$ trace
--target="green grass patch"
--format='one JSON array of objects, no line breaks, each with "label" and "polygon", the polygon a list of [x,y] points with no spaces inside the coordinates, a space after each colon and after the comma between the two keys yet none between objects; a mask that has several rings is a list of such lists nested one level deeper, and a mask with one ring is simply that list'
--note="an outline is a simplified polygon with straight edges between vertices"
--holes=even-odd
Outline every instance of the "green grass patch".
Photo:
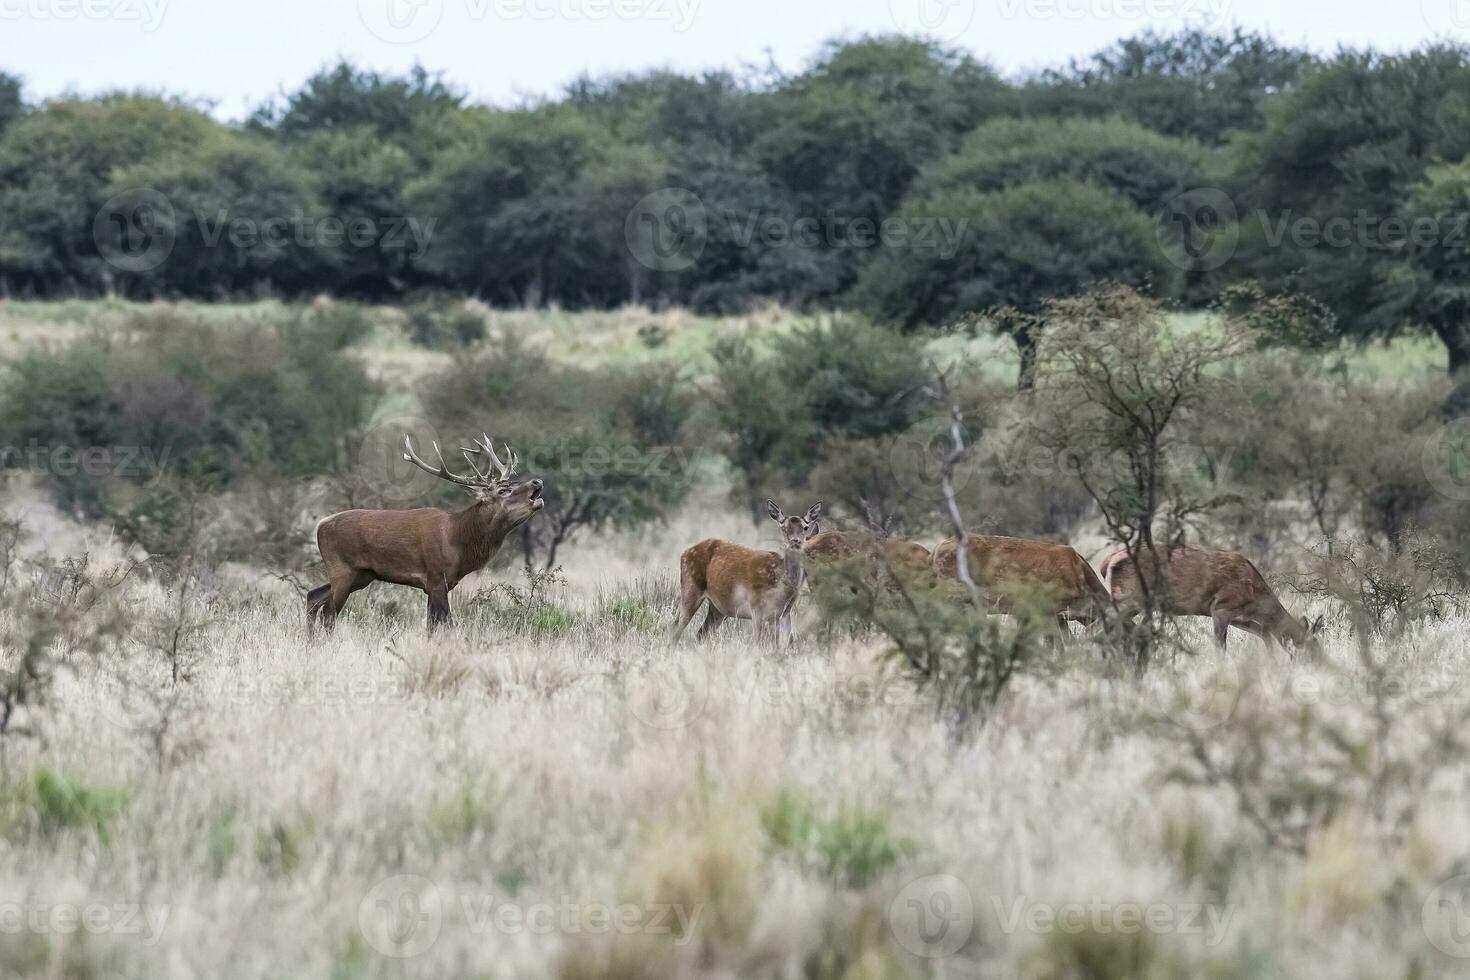
[{"label": "green grass patch", "polygon": [[794,791],[784,790],[762,810],[761,821],[769,846],[774,852],[789,857],[809,872],[855,888],[862,888],[917,849],[915,843],[895,833],[886,814],[861,806],[843,806],[831,815],[823,814],[815,801]]},{"label": "green grass patch", "polygon": [[105,843],[116,820],[131,803],[131,792],[123,787],[90,785],[82,780],[42,766],[26,780],[10,783],[0,789],[0,814],[4,814],[3,823],[8,835],[23,832],[28,828],[45,837],[55,837],[69,831],[90,831]]}]

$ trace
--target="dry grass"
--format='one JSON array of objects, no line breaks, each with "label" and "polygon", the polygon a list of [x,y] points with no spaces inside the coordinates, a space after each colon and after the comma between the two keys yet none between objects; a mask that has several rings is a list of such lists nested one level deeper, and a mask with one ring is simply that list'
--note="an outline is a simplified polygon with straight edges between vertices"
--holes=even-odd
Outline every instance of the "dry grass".
[{"label": "dry grass", "polygon": [[[1305,854],[1274,847],[1237,806],[1238,785],[1173,780],[1190,761],[1179,721],[1201,727],[1214,749],[1266,752],[1263,780],[1329,764],[1307,716],[1350,732],[1373,719],[1352,640],[1338,623],[1322,661],[1294,660],[1245,641],[1221,657],[1191,628],[1200,650],[1137,680],[1116,676],[1080,641],[1016,682],[985,729],[957,743],[908,680],[880,670],[876,639],[759,648],[732,626],[711,644],[665,647],[673,558],[697,528],[687,519],[661,532],[577,550],[540,613],[471,600],[475,582],[456,594],[456,625],[429,639],[416,595],[378,585],[356,598],[333,636],[309,645],[295,598],[227,585],[199,599],[210,616],[192,681],[172,691],[163,666],[127,642],[101,663],[58,674],[55,704],[37,713],[45,738],[8,746],[0,799],[0,976],[1028,977],[1439,976],[1465,965],[1437,949],[1458,892],[1435,890],[1470,852],[1470,769],[1458,756],[1437,771],[1408,827],[1386,835],[1344,775],[1345,799],[1308,832]],[[1404,765],[1428,764],[1416,740],[1455,707],[1470,622],[1453,619],[1416,628],[1390,653],[1397,672],[1424,696],[1391,705]],[[136,582],[125,598],[139,621],[171,608],[160,585]],[[756,544],[750,525],[734,516],[698,527]],[[68,906],[93,922],[69,927]]]}]

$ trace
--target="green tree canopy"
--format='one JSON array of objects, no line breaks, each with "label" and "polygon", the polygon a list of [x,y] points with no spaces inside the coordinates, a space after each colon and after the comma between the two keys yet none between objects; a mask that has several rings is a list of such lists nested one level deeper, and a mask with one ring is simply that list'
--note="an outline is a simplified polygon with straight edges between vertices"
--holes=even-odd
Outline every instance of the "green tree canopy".
[{"label": "green tree canopy", "polygon": [[218,129],[198,143],[116,171],[108,191],[124,200],[139,187],[163,196],[170,205],[173,241],[171,250],[156,267],[136,272],[125,269],[116,273],[119,288],[148,294],[231,295],[270,283],[294,293],[333,278],[332,271],[341,262],[342,238],[320,206],[312,173],[275,144],[254,134]]},{"label": "green tree canopy", "polygon": [[1265,106],[1279,93],[1290,89],[1316,62],[1308,51],[1284,46],[1261,34],[1239,30],[1224,35],[1191,28],[1171,35],[1150,30],[1124,40],[1064,69],[1045,72],[1022,91],[1027,114],[1106,116],[1120,113],[1162,134],[1196,139],[1206,144],[1221,144],[1237,131],[1257,131],[1262,125]]},{"label": "green tree canopy", "polygon": [[954,223],[959,234],[952,255],[937,247],[888,248],[866,269],[854,295],[859,304],[876,317],[913,329],[925,325],[942,325],[1000,310],[997,326],[1015,337],[1023,357],[1022,380],[1027,378],[1034,347],[1030,317],[1051,300],[1076,296],[1106,282],[1148,287],[1156,296],[1170,297],[1177,287],[1180,272],[1168,262],[1159,244],[1156,223],[1118,192],[1069,180],[1049,180],[988,192],[967,188],[943,190],[905,205],[899,215],[912,226],[941,215]]},{"label": "green tree canopy", "polygon": [[417,65],[404,78],[357,68],[343,61],[314,75],[298,90],[256,110],[251,119],[252,126],[273,129],[288,137],[367,127],[382,138],[407,141],[424,117],[459,108],[464,97],[445,84],[440,77]]},{"label": "green tree canopy", "polygon": [[1172,196],[1205,182],[1205,152],[1196,142],[1163,136],[1138,123],[1122,119],[1005,119],[986,122],[966,137],[958,152],[944,159],[920,185],[923,192],[968,188],[989,192],[1040,180],[1072,179],[1116,190],[1148,213],[1157,213]]},{"label": "green tree canopy", "polygon": [[105,287],[109,271],[94,242],[94,226],[108,196],[116,192],[113,177],[117,170],[203,144],[223,128],[206,115],[179,102],[144,95],[114,94],[87,100],[60,100],[37,108],[9,127],[0,140],[0,275],[13,287],[45,291]]},{"label": "green tree canopy", "polygon": [[[577,303],[577,292],[608,269],[593,268],[600,251],[592,220],[578,210],[579,186],[586,180],[605,182],[619,146],[607,129],[576,110],[564,106],[524,111],[488,113],[466,120],[463,134],[443,151],[430,174],[410,187],[411,211],[438,219],[438,229],[425,262],[430,268],[497,302],[538,305],[549,295]],[[636,197],[613,207],[621,220],[636,201]],[[623,293],[613,296],[584,296],[580,302],[621,300]],[[659,172],[651,158],[642,161],[646,174],[656,178]],[[621,281],[625,271],[619,266],[612,274]],[[607,195],[594,195],[605,207]]]},{"label": "green tree canopy", "polygon": [[1470,365],[1470,345],[1461,326],[1445,319],[1453,306],[1424,301],[1419,274],[1429,271],[1424,251],[1417,253],[1417,272],[1404,268],[1405,248],[1397,224],[1411,211],[1432,210],[1453,194],[1454,176],[1444,175],[1423,186],[1430,167],[1463,160],[1470,151],[1470,48],[1441,44],[1398,56],[1351,52],[1340,55],[1270,107],[1265,131],[1247,142],[1238,185],[1245,261],[1243,269],[1273,287],[1303,292],[1330,305],[1347,335],[1360,338],[1391,335],[1427,326],[1447,345],[1452,371]]}]

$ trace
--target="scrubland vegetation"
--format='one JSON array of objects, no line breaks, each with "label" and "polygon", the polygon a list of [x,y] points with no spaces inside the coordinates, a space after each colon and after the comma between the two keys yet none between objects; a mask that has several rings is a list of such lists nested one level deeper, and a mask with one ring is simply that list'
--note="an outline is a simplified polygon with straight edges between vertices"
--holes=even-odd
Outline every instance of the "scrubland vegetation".
[{"label": "scrubland vegetation", "polygon": [[[855,316],[762,312],[719,319],[644,310],[539,316],[458,304],[403,310],[330,302],[225,306],[9,303],[0,314],[10,345],[0,399],[0,444],[32,453],[7,459],[0,547],[4,673],[0,678],[0,973],[31,976],[658,976],[903,977],[1451,976],[1461,969],[1466,834],[1465,541],[1469,503],[1457,426],[1441,421],[1449,384],[1431,348],[1282,347],[1321,311],[1242,295],[1204,315],[1167,316],[1144,296],[1120,288],[1040,310],[1032,387],[1018,392],[1016,350],[992,335],[888,331]],[[774,525],[754,523],[752,503],[769,494],[793,510],[821,496],[839,526],[880,527],[931,546],[948,533],[934,465],[956,407],[970,452],[951,476],[971,527],[1072,543],[1093,561],[1138,528],[1145,495],[1160,547],[1179,539],[1248,553],[1293,612],[1327,617],[1321,651],[1270,648],[1238,633],[1224,653],[1209,644],[1207,622],[1158,620],[1139,642],[1079,631],[1063,644],[1025,617],[993,618],[913,588],[907,610],[862,577],[814,577],[791,648],[757,644],[735,623],[707,642],[668,646],[680,549],[705,536],[775,548]],[[312,522],[343,506],[455,504],[453,494],[393,461],[404,430],[455,445],[484,429],[511,443],[548,486],[548,508],[495,566],[454,593],[455,624],[427,636],[420,593],[378,584],[354,598],[331,636],[307,642],[300,589],[313,584]],[[1167,395],[1173,414],[1143,430],[1108,407],[1157,405]]]},{"label": "scrubland vegetation", "polygon": [[[1438,977],[1470,970],[1470,767],[1466,673],[1470,556],[1465,231],[1470,52],[1450,43],[1321,57],[1257,34],[1143,34],[1067,66],[1008,80],[962,51],[904,36],[836,41],[796,75],[754,70],[581,79],[558,98],[510,108],[477,105],[427,69],[392,78],[342,62],[228,124],[177,94],[110,93],[28,103],[20,78],[0,80],[0,976],[1025,978]],[[791,646],[755,642],[741,623],[670,645],[680,551],[705,537],[779,550],[764,499],[833,527],[935,545],[957,528],[1070,544],[1095,567],[1121,545],[1142,568],[1138,619],[1060,633],[1026,594],[995,617],[984,591],[862,562],[808,567]],[[314,522],[341,509],[458,506],[465,497],[402,461],[403,436],[452,451],[485,433],[515,448],[546,505],[452,601],[454,624],[427,635],[422,594],[378,583],[352,599],[332,634],[308,639],[302,597],[321,582]],[[1293,616],[1322,617],[1324,643],[1281,648],[1238,633],[1216,650],[1206,621],[1171,618],[1165,556],[1180,544],[1245,554]]]}]

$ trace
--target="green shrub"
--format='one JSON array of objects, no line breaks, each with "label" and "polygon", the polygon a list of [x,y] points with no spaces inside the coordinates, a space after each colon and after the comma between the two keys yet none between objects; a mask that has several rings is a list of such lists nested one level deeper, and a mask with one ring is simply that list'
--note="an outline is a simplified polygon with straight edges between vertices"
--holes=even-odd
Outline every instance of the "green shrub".
[{"label": "green shrub", "polygon": [[642,599],[634,596],[623,596],[603,602],[595,618],[598,622],[606,624],[618,632],[635,632],[649,634],[657,632],[660,626],[660,618],[658,612]]},{"label": "green shrub", "polygon": [[485,318],[480,314],[463,306],[446,308],[427,305],[414,308],[409,312],[406,326],[410,342],[417,346],[433,350],[450,350],[466,347],[483,341],[486,336]]},{"label": "green shrub", "polygon": [[[112,516],[123,530],[177,527],[180,500],[201,489],[227,487],[248,473],[267,466],[284,478],[314,476],[338,462],[345,437],[365,422],[378,389],[355,360],[342,352],[369,332],[372,322],[363,309],[346,304],[319,304],[270,325],[251,320],[213,321],[158,307],[136,315],[117,334],[51,352],[27,354],[0,374],[0,445],[36,452],[3,462],[40,467],[61,506],[89,517]],[[158,534],[152,531],[135,539],[154,547]],[[100,453],[100,469],[88,460],[91,453]]]},{"label": "green shrub", "polygon": [[836,438],[873,439],[907,430],[933,406],[926,384],[929,380],[922,347],[915,341],[856,317],[841,317],[826,325],[811,323],[775,339],[766,351],[744,338],[724,338],[714,345],[716,368],[714,406],[716,422],[728,438],[732,460],[753,494],[774,480],[786,486],[801,485],[819,461],[822,442]]},{"label": "green shrub", "polygon": [[111,825],[127,808],[131,798],[128,790],[118,787],[93,786],[43,766],[35,771],[29,783],[19,788],[17,800],[33,814],[37,830],[48,836],[74,829],[90,830],[105,842]]},{"label": "green shrub", "polygon": [[857,806],[840,808],[833,816],[823,816],[814,800],[785,789],[761,811],[761,823],[771,848],[794,859],[807,870],[849,887],[861,889],[916,848],[911,841],[895,835],[885,814]]},{"label": "green shrub", "polygon": [[525,588],[505,583],[497,583],[476,593],[470,601],[475,607],[486,612],[498,627],[539,639],[551,639],[567,635],[582,620],[580,615],[557,605],[551,595],[552,590],[565,583],[558,569],[530,571]]}]

